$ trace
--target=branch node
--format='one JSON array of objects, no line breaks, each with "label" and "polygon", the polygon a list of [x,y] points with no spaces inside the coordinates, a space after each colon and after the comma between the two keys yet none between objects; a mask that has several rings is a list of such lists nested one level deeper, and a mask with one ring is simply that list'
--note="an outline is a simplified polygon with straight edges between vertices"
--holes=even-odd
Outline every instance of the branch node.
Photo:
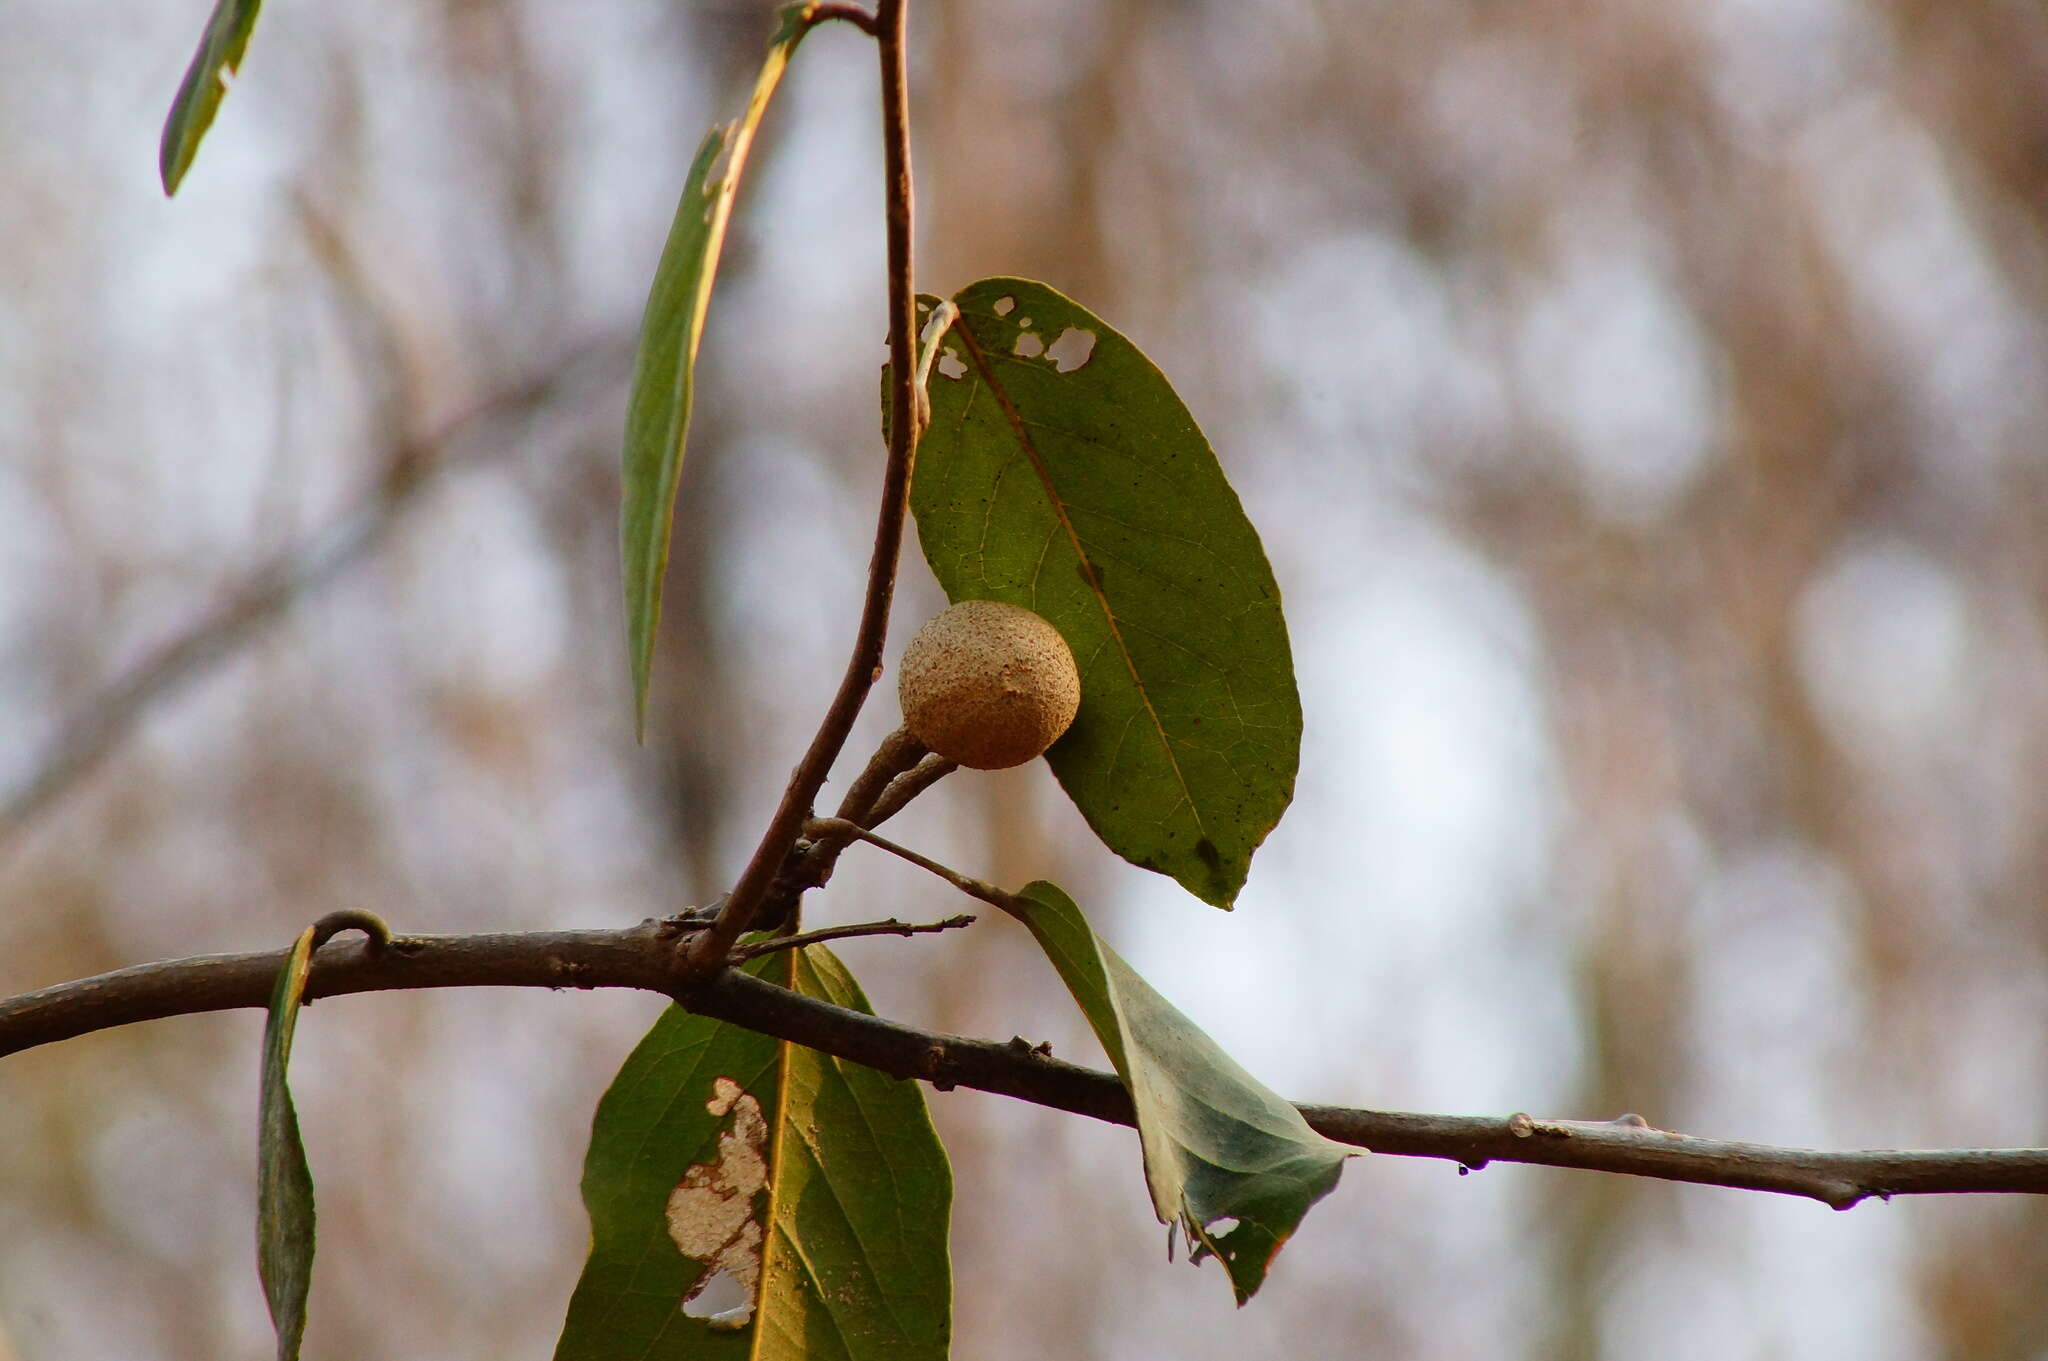
[{"label": "branch node", "polygon": [[926,1050],[920,1075],[935,1091],[951,1091],[957,1086],[952,1072],[954,1061],[950,1048],[944,1040],[934,1037]]}]

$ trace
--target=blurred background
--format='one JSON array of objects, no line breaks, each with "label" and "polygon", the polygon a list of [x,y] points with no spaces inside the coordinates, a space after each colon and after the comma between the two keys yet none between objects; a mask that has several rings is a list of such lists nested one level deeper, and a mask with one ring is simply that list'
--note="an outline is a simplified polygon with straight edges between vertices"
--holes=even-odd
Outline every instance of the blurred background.
[{"label": "blurred background", "polygon": [[[1262,528],[1287,603],[1308,727],[1297,797],[1230,916],[1107,857],[1042,768],[951,778],[895,824],[901,838],[981,878],[1061,881],[1141,970],[1270,1084],[1299,1099],[1435,1111],[1645,1118],[1707,1136],[1818,1146],[2042,1144],[2048,1127],[2048,13],[2032,0],[1268,4],[920,4],[915,67],[921,286],[947,292],[992,272],[1042,277],[1096,309],[1171,373]],[[772,20],[753,0],[414,0],[270,6],[220,121],[175,204],[156,185],[156,138],[208,5],[14,0],[0,18],[0,994],[167,955],[276,947],[327,910],[368,906],[405,931],[624,925],[712,897],[736,874],[844,665],[875,506],[884,303],[873,51],[843,26],[811,37],[766,125],[710,320],[648,743],[632,743],[616,564],[616,461],[637,318],[691,153],[708,122],[739,111]],[[960,1358],[1349,1355],[1413,1358],[2033,1358],[2048,1354],[2048,1206],[2019,1198],[1818,1205],[1551,1170],[1360,1159],[1239,1313],[1218,1270],[1167,1264],[1129,1133],[969,1092],[931,1098],[955,1164]],[[322,1200],[308,1356],[547,1357],[587,1242],[576,1184],[593,1101],[661,1004],[646,995],[478,991],[342,998],[305,1017],[293,1073]],[[164,1020],[0,1062],[0,1358],[266,1355],[252,1247],[256,1014]],[[1019,929],[990,919],[968,932],[843,947],[885,1015],[1099,1060],[1053,975]],[[856,849],[809,922],[938,917],[960,906],[936,881]],[[941,600],[911,548],[892,650]],[[839,782],[894,723],[890,681],[861,723]]]}]

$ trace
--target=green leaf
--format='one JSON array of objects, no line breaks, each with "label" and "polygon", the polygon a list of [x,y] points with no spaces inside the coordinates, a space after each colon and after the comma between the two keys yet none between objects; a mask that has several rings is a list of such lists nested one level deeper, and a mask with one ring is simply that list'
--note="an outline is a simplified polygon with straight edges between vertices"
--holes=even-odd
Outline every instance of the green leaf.
[{"label": "green leaf", "polygon": [[287,1072],[297,1016],[302,1002],[316,934],[311,926],[300,934],[279,976],[268,1010],[262,1062],[259,1119],[258,1266],[267,1304],[276,1329],[278,1361],[292,1361],[299,1355],[305,1324],[315,1239],[315,1211],[312,1181],[287,1080]]},{"label": "green leaf", "polygon": [[1315,1134],[1292,1105],[1253,1078],[1099,939],[1068,895],[1042,880],[1025,887],[1014,905],[1080,1006],[1133,1099],[1151,1197],[1161,1222],[1179,1226],[1193,1246],[1193,1261],[1213,1254],[1225,1263],[1240,1307],[1257,1291],[1275,1257],[1309,1208],[1336,1186],[1345,1159],[1360,1151]]},{"label": "green leaf", "polygon": [[1105,845],[1132,862],[1169,875],[1207,902],[1228,908],[1247,877],[1251,856],[1293,796],[1302,721],[1277,587],[1258,537],[1206,440],[1164,376],[1136,347],[1097,317],[1042,283],[995,277],[955,295],[962,316],[947,335],[929,393],[934,418],[920,445],[911,501],[924,554],[950,599],[996,599],[1030,608],[1054,623],[1070,644],[1082,673],[1082,702],[1075,724],[1047,754],[1053,771]]},{"label": "green leaf", "polygon": [[625,607],[637,729],[643,737],[653,655],[672,536],[673,516],[694,392],[694,369],[731,208],[755,133],[816,5],[785,8],[748,106],[741,119],[712,128],[701,144],[686,181],[645,309],[624,442],[621,533]]},{"label": "green leaf", "polygon": [[[599,1104],[582,1183],[594,1241],[555,1354],[558,1361],[750,1358],[754,1361],[831,1357],[852,1361],[943,1361],[949,1346],[951,1281],[946,1242],[952,1177],[918,1088],[867,1068],[671,1008],[640,1042]],[[747,970],[840,1006],[867,1011],[866,1000],[838,960],[820,946],[759,958]],[[694,1294],[722,1274],[754,1301],[717,1318],[697,1316]]]},{"label": "green leaf", "polygon": [[160,142],[159,165],[162,185],[167,195],[175,194],[219,108],[230,80],[239,69],[261,7],[261,0],[218,0],[167,116]]}]

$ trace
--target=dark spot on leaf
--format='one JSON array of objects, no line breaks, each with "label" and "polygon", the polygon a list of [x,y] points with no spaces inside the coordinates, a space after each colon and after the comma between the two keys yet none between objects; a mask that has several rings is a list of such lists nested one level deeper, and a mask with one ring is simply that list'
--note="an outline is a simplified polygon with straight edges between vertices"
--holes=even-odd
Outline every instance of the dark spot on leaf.
[{"label": "dark spot on leaf", "polygon": [[1076,558],[1076,570],[1082,582],[1090,591],[1099,593],[1105,590],[1101,570],[1085,558]]},{"label": "dark spot on leaf", "polygon": [[1220,878],[1222,874],[1222,861],[1220,852],[1214,843],[1205,836],[1197,840],[1194,850],[1197,857],[1212,874]]}]

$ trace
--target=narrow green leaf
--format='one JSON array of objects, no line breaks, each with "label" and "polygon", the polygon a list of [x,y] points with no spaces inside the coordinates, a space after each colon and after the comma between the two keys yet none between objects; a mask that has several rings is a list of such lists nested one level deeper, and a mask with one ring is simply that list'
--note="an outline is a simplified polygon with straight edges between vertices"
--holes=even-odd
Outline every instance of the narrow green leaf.
[{"label": "narrow green leaf", "polygon": [[924,554],[950,599],[992,598],[1031,608],[1060,628],[1081,667],[1082,703],[1076,722],[1047,755],[1054,772],[1105,845],[1132,862],[1170,876],[1209,903],[1230,907],[1249,870],[1250,858],[1292,799],[1302,721],[1277,587],[1258,537],[1210,446],[1164,376],[1136,347],[1093,314],[1041,283],[994,277],[955,295],[962,316],[947,335],[929,391],[934,420],[921,442],[911,501]]},{"label": "narrow green leaf", "polygon": [[[951,1282],[946,1240],[952,1177],[918,1088],[869,1069],[671,1008],[640,1042],[599,1104],[582,1183],[594,1241],[555,1354],[558,1361],[673,1358],[787,1361],[826,1356],[854,1361],[943,1361],[949,1346]],[[748,971],[841,1006],[869,1010],[858,987],[829,950],[813,947],[757,959]],[[721,1275],[726,1296],[696,1295]],[[712,1302],[731,1306],[715,1317],[703,1314]]]},{"label": "narrow green leaf", "polygon": [[1344,1160],[1359,1151],[1315,1134],[1292,1105],[1255,1080],[1097,937],[1073,901],[1058,887],[1042,881],[1028,885],[1016,899],[1022,917],[1076,999],[1134,1100],[1148,1184],[1160,1221],[1179,1227],[1194,1247],[1193,1261],[1214,1254],[1225,1263],[1240,1307],[1257,1291],[1275,1257],[1309,1208],[1336,1186]]},{"label": "narrow green leaf", "polygon": [[238,72],[261,7],[261,0],[218,0],[169,112],[161,135],[159,158],[160,178],[167,196],[175,194],[219,108],[231,79]]},{"label": "narrow green leaf", "polygon": [[313,1185],[286,1076],[297,1018],[309,972],[316,929],[309,927],[299,936],[280,974],[269,1006],[263,1049],[259,1114],[258,1251],[259,1274],[276,1332],[278,1361],[296,1361],[304,1332],[315,1239],[315,1214]]},{"label": "narrow green leaf", "polygon": [[637,730],[644,734],[653,652],[672,537],[673,515],[694,393],[694,368],[732,205],[752,140],[794,50],[807,31],[814,3],[785,8],[747,109],[739,120],[713,127],[702,142],[685,184],[644,312],[624,444],[621,531],[625,608]]}]

